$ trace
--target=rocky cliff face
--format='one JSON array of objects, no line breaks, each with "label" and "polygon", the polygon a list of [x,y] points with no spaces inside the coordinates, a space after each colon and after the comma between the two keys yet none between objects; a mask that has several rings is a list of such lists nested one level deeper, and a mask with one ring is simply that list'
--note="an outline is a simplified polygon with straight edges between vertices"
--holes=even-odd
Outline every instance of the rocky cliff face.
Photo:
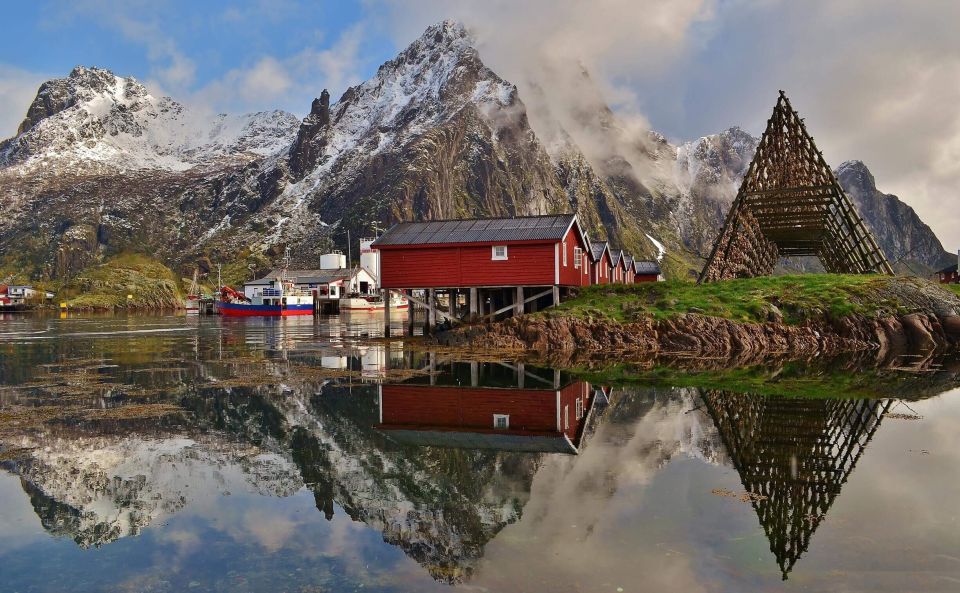
[{"label": "rocky cliff face", "polygon": [[940,241],[927,224],[922,221],[913,209],[894,195],[883,193],[877,189],[874,177],[862,161],[849,161],[840,165],[835,172],[839,181],[864,218],[884,252],[898,270],[906,273],[927,274],[955,262],[957,257],[945,251]]},{"label": "rocky cliff face", "polygon": [[[139,82],[96,68],[76,68],[68,77],[43,83],[16,136],[0,144],[0,201],[7,215],[0,222],[0,269],[24,270],[36,277],[66,277],[123,250],[145,251],[184,271],[202,260],[233,261],[252,252],[274,259],[290,245],[297,263],[311,266],[331,242],[343,247],[348,229],[356,237],[401,220],[577,211],[594,236],[610,239],[641,257],[655,257],[665,243],[671,270],[681,274],[700,266],[756,147],[757,139],[737,128],[676,147],[654,131],[640,134],[618,121],[584,71],[582,105],[572,114],[550,114],[534,88],[529,100],[539,111],[531,114],[515,86],[485,67],[465,28],[446,21],[432,27],[364,83],[348,89],[334,104],[325,90],[302,121],[284,112],[205,117],[169,98],[154,98]],[[915,265],[928,269],[943,262],[936,238],[907,206],[850,172],[842,175],[888,254],[898,260],[907,249]]]}]

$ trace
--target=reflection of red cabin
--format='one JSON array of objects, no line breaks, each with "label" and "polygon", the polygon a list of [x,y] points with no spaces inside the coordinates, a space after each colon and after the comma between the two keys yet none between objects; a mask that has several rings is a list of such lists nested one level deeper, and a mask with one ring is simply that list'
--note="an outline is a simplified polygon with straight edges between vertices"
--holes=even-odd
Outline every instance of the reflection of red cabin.
[{"label": "reflection of red cabin", "polygon": [[465,448],[488,448],[504,450],[577,453],[577,446],[592,400],[592,393],[588,383],[579,381],[558,389],[501,388],[411,384],[382,385],[380,395],[380,429],[396,440],[417,445]]},{"label": "reflection of red cabin", "polygon": [[611,264],[609,244],[606,242],[591,243],[591,284],[607,284],[611,282]]},{"label": "reflection of red cabin", "polygon": [[575,215],[559,215],[398,223],[371,245],[380,251],[380,284],[382,288],[394,289],[535,286],[581,286],[590,284],[588,242]]}]

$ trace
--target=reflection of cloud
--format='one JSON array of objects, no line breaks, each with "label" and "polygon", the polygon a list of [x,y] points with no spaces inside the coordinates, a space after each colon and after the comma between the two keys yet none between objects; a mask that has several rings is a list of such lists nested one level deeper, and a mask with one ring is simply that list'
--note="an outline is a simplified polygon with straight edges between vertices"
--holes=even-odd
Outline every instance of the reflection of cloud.
[{"label": "reflection of cloud", "polygon": [[[288,517],[284,517],[273,514],[267,515],[255,510],[247,510],[243,520],[243,527],[253,536],[252,540],[258,542],[268,553],[273,553],[282,548],[296,529],[296,523]],[[251,538],[243,538],[247,541]]]},{"label": "reflection of cloud", "polygon": [[[683,543],[658,544],[650,530],[637,531],[637,523],[643,521],[642,508],[651,504],[647,491],[665,466],[674,459],[699,458],[714,464],[718,458],[718,440],[709,418],[700,412],[683,414],[695,406],[696,392],[688,391],[659,396],[635,421],[624,423],[605,418],[576,457],[548,457],[535,478],[530,498],[518,523],[508,527],[487,547],[485,558],[473,581],[477,586],[514,579],[524,582],[531,578],[531,566],[536,566],[535,574],[558,584],[580,582],[586,591],[602,587],[613,592],[619,586],[626,590],[699,591],[704,589],[689,558],[673,549]],[[623,414],[624,401],[612,403]],[[645,575],[642,587],[637,583],[637,574]]]}]

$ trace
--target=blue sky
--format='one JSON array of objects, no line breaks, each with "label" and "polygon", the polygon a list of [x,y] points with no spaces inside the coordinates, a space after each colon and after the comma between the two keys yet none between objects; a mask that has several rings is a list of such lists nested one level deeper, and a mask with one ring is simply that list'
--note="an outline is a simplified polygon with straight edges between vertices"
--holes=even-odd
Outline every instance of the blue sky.
[{"label": "blue sky", "polygon": [[906,3],[899,0],[437,0],[266,0],[189,2],[184,0],[40,0],[6,4],[0,30],[0,138],[13,134],[42,80],[65,76],[76,64],[101,66],[145,82],[152,92],[167,94],[188,105],[225,113],[280,108],[302,116],[324,87],[336,98],[350,85],[363,80],[431,24],[450,17],[462,21],[474,32],[482,58],[500,75],[521,86],[529,79],[545,89],[555,108],[573,107],[580,98],[569,77],[582,65],[589,70],[606,100],[629,126],[651,127],[673,140],[693,139],[738,124],[754,134],[761,133],[779,88],[786,90],[832,165],[856,158],[868,164],[883,191],[895,193],[917,209],[951,249],[960,245],[960,210],[955,207],[960,186],[960,109],[960,42],[956,33],[960,1],[940,0]]}]

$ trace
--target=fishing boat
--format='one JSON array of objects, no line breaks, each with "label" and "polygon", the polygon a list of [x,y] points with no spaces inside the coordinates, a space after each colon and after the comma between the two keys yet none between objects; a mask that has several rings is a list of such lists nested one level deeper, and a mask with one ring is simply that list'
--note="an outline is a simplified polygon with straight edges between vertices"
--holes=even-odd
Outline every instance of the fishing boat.
[{"label": "fishing boat", "polygon": [[314,310],[313,293],[296,289],[292,283],[279,278],[273,286],[261,289],[255,294],[249,297],[227,286],[221,287],[220,298],[216,304],[218,312],[224,316],[238,317],[247,316],[277,316],[284,317],[289,316],[312,315]]},{"label": "fishing boat", "polygon": [[[339,299],[339,311],[358,312],[366,311],[371,312],[384,311],[384,302],[381,296],[372,294],[362,295],[358,294]],[[405,310],[409,308],[408,300],[404,297],[396,293],[391,293],[390,302],[390,306],[391,310]]]}]

